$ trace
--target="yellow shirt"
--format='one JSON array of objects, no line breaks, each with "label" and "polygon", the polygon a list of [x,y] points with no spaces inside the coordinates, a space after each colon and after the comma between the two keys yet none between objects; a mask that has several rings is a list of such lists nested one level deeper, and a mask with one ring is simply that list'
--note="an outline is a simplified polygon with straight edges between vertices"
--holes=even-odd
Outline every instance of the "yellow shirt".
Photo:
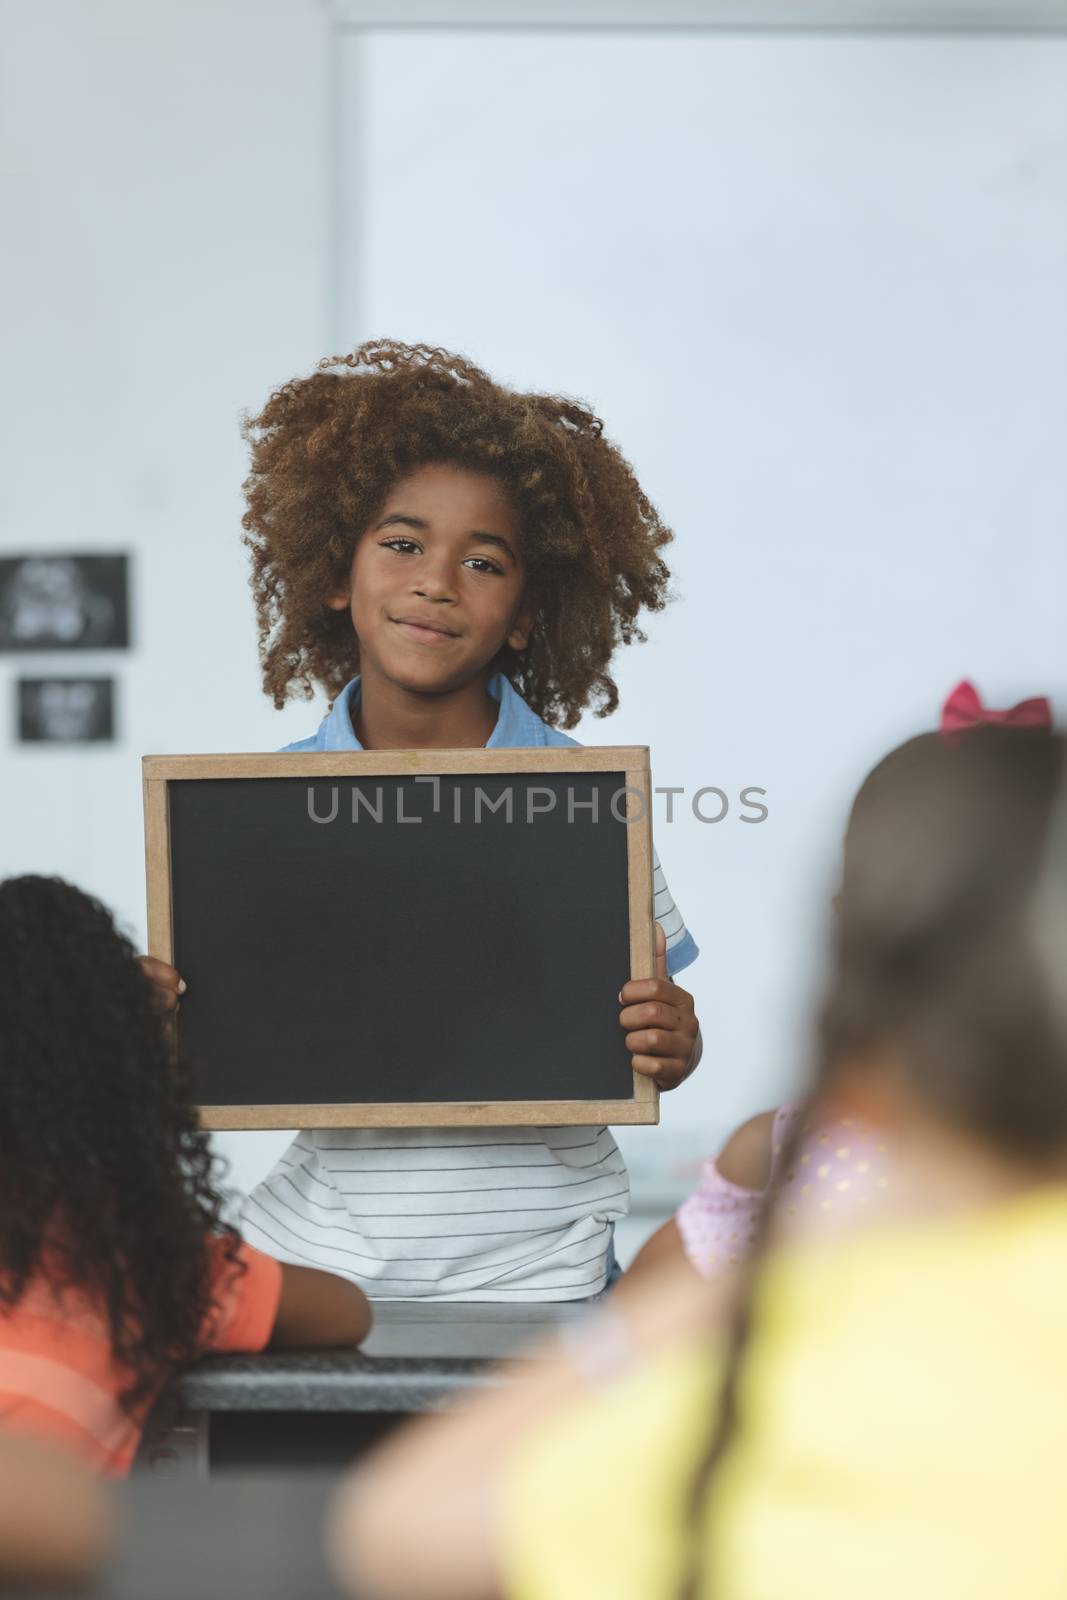
[{"label": "yellow shirt", "polygon": [[[714,1515],[702,1540],[709,1593],[724,1600],[1067,1600],[1067,1191],[1057,1188],[924,1229],[888,1228],[842,1243],[797,1248],[768,1260],[741,1390],[742,1430],[715,1483]],[[685,1498],[709,1437],[717,1392],[717,1354],[706,1346],[672,1350],[548,1425],[528,1444],[504,1491],[503,1553],[508,1600],[676,1600],[687,1528]]]}]

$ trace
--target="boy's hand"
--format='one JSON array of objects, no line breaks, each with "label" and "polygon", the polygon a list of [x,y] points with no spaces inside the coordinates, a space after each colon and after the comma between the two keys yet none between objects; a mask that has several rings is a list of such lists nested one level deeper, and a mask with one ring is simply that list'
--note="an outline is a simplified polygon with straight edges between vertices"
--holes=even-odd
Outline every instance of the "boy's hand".
[{"label": "boy's hand", "polygon": [[666,939],[661,926],[656,923],[656,978],[647,980],[631,980],[621,989],[619,998],[623,1005],[619,1022],[627,1029],[626,1046],[633,1054],[633,1070],[651,1078],[662,1091],[674,1088],[690,1074],[699,1060],[700,1048],[699,1026],[695,1013],[693,997],[668,978],[666,962]]},{"label": "boy's hand", "polygon": [[174,967],[156,958],[145,956],[137,958],[142,971],[151,984],[156,1001],[161,1010],[167,1014],[177,1009],[179,998],[186,990],[186,984]]}]

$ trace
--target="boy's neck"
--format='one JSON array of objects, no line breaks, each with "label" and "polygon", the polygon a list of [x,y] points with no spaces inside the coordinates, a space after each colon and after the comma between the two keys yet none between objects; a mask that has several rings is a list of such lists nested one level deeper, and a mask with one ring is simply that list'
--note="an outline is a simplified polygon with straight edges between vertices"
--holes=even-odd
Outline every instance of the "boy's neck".
[{"label": "boy's neck", "polygon": [[415,693],[375,675],[365,673],[361,680],[359,701],[353,715],[354,733],[366,750],[379,750],[483,747],[493,732],[501,708],[487,691],[488,673],[453,693],[433,696]]}]

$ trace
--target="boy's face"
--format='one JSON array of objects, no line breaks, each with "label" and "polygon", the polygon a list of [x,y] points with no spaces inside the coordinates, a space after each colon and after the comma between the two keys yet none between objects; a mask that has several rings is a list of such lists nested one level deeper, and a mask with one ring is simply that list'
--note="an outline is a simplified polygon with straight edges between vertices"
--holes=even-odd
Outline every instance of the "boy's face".
[{"label": "boy's face", "polygon": [[326,605],[335,610],[349,609],[359,642],[362,669],[416,693],[441,694],[461,688],[486,671],[505,643],[517,651],[526,647],[534,611],[524,597],[525,573],[520,549],[518,520],[496,478],[445,464],[423,465],[394,486],[374,519],[357,542],[347,590],[327,596]]}]

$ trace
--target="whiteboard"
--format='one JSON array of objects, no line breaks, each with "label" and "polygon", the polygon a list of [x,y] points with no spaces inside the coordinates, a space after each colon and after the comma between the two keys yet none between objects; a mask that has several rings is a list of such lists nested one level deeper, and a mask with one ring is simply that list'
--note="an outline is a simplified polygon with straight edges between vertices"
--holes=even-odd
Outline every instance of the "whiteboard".
[{"label": "whiteboard", "polygon": [[[589,742],[650,742],[656,783],[684,787],[671,824],[655,813],[656,840],[672,889],[703,954],[683,982],[695,992],[707,1046],[697,1080],[663,1102],[664,1129],[626,1136],[631,1159],[665,1161],[713,1147],[738,1118],[787,1095],[806,1065],[807,1025],[847,804],[864,771],[893,743],[933,721],[951,684],[972,675],[993,705],[1047,691],[1067,714],[1064,416],[1067,402],[1067,40],[1018,36],[800,35],[414,29],[341,34],[336,44],[336,346],[379,334],[459,348],[508,383],[577,394],[595,405],[677,537],[668,553],[680,598],[618,662],[622,706],[609,722],[586,718],[576,735]],[[700,823],[686,800],[703,786],[766,788],[766,823]]]}]

